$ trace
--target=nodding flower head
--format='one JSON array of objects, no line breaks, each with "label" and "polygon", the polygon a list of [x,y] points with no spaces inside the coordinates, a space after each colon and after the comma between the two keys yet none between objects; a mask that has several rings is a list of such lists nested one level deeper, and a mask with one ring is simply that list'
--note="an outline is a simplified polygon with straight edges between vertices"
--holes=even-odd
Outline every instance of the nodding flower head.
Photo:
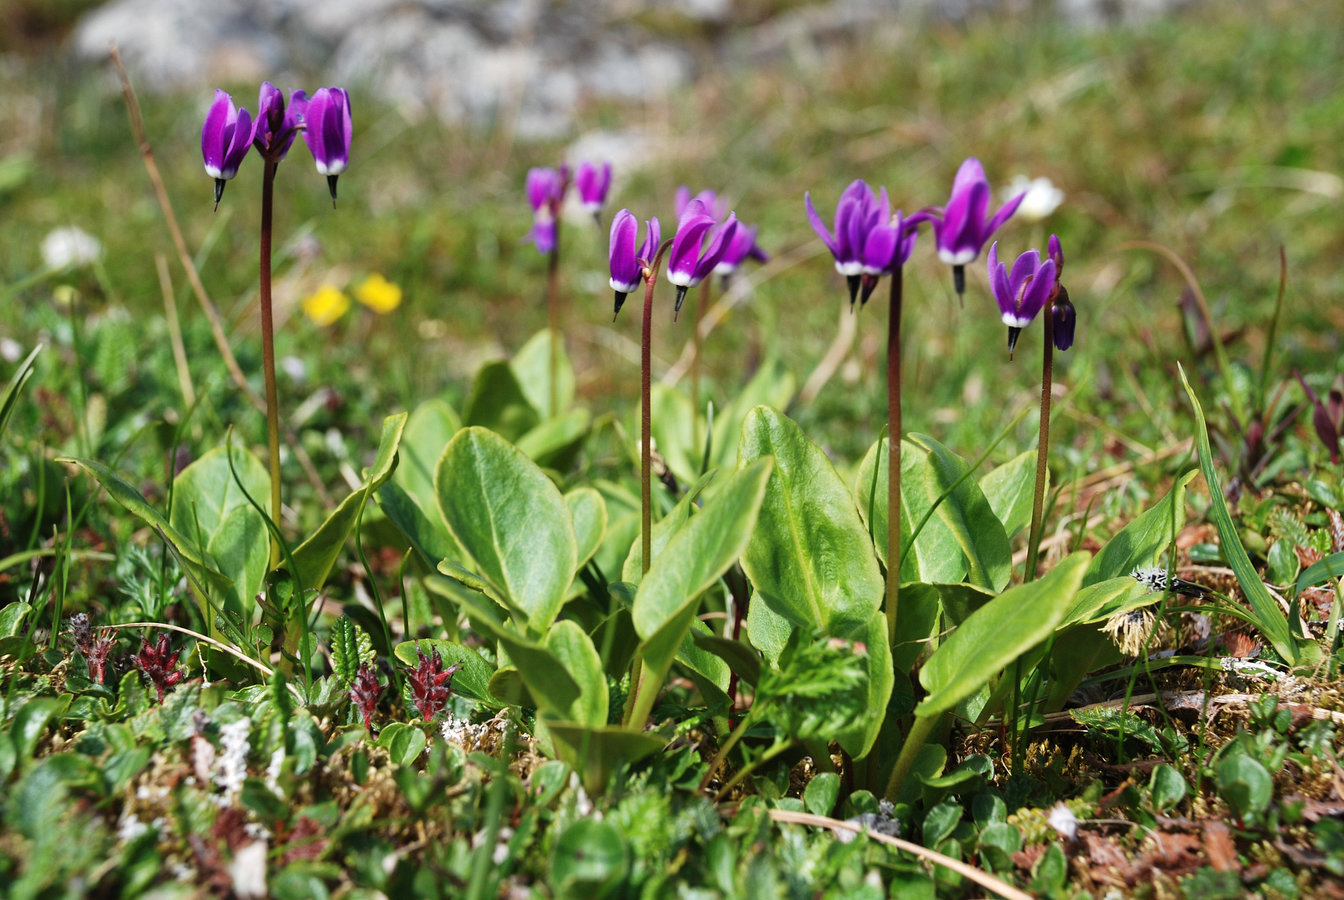
[{"label": "nodding flower head", "polygon": [[287,106],[282,92],[268,81],[261,86],[257,116],[253,128],[253,144],[262,156],[268,161],[277,163],[285,158],[301,126],[309,101],[304,91],[298,90],[292,92]]},{"label": "nodding flower head", "polygon": [[235,177],[241,163],[251,146],[253,135],[253,125],[251,117],[246,109],[237,109],[230,95],[224,91],[216,89],[214,100],[205,118],[202,129],[201,145],[205,171],[215,182],[215,204],[217,208],[227,181]]},{"label": "nodding flower head", "polygon": [[756,242],[758,228],[754,226],[746,227],[739,222],[733,238],[726,248],[724,253],[714,270],[715,273],[726,278],[734,273],[746,259],[750,258],[762,263],[768,261],[770,257]]},{"label": "nodding flower head", "polygon": [[955,266],[962,266],[975,260],[989,237],[1015,212],[1025,196],[1025,191],[1007,202],[990,218],[986,218],[991,192],[982,164],[975,158],[968,158],[962,164],[955,178],[949,201],[942,210],[931,216],[939,258],[945,263]]},{"label": "nodding flower head", "polygon": [[[700,200],[689,201],[680,218],[668,257],[668,280],[678,288],[674,310],[674,321],[689,288],[698,284],[715,269],[735,235],[738,225],[735,215],[731,212],[719,228],[715,229],[715,220]],[[701,252],[702,243],[712,229],[714,233],[707,247]]]},{"label": "nodding flower head", "polygon": [[533,168],[529,170],[526,183],[526,193],[534,214],[533,226],[524,240],[532,240],[540,253],[549,254],[555,249],[557,242],[557,223],[562,203],[569,184],[569,169],[563,165],[559,169],[547,168]]},{"label": "nodding flower head", "polygon": [[605,201],[612,181],[612,170],[610,162],[605,162],[599,167],[592,163],[585,161],[578,165],[575,175],[575,184],[583,210],[597,218]]},{"label": "nodding flower head", "polygon": [[1063,351],[1070,349],[1074,341],[1076,326],[1076,311],[1069,298],[1068,291],[1060,284],[1051,308],[1052,322],[1052,340],[1056,349]]},{"label": "nodding flower head", "polygon": [[866,303],[875,288],[879,278],[886,275],[893,275],[908,261],[917,239],[919,224],[927,217],[923,214],[917,214],[907,219],[898,209],[887,223],[873,226],[865,238],[861,254],[861,283],[860,298],[861,304]]},{"label": "nodding flower head", "polygon": [[846,277],[852,306],[857,298],[864,269],[864,250],[870,233],[876,228],[890,224],[890,207],[885,187],[876,196],[863,180],[855,180],[843,193],[837,205],[834,221],[834,233],[828,230],[810,200],[810,192],[805,194],[805,203],[809,219],[815,231],[832,253],[837,271]]},{"label": "nodding flower head", "polygon": [[1054,291],[1056,286],[1055,262],[1049,258],[1042,263],[1039,251],[1030,250],[1020,255],[1009,270],[1007,265],[998,261],[996,241],[991,247],[988,259],[988,272],[991,288],[1001,311],[1002,319],[1009,329],[1008,345],[1011,356],[1021,330],[1031,323]]},{"label": "nodding flower head", "polygon": [[335,204],[337,177],[347,168],[352,134],[352,123],[348,94],[341,88],[319,88],[308,102],[304,115],[303,137],[313,156],[318,173],[327,177],[330,193]]},{"label": "nodding flower head", "polygon": [[704,207],[705,211],[717,221],[722,219],[728,211],[722,199],[711,189],[703,190],[693,196],[687,186],[683,185],[676,190],[674,197],[674,210],[678,220],[682,217],[689,203],[693,200],[699,201]]},{"label": "nodding flower head", "polygon": [[646,221],[646,238],[637,252],[635,247],[638,225],[636,217],[627,209],[623,209],[614,217],[611,230],[609,259],[610,267],[610,285],[615,293],[614,319],[628,295],[636,289],[644,278],[644,272],[651,264],[661,243],[660,226],[656,217]]}]

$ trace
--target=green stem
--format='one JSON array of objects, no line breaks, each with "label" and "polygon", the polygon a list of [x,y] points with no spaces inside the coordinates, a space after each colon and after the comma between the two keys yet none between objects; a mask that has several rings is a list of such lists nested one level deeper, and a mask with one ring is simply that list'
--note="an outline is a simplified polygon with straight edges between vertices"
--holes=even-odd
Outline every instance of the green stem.
[{"label": "green stem", "polygon": [[[271,515],[277,529],[281,521],[281,484],[279,438],[278,397],[275,368],[274,337],[272,306],[271,250],[272,246],[273,192],[277,163],[269,160],[264,162],[260,239],[259,280],[260,304],[271,489]],[[270,567],[274,568],[280,563],[280,550],[278,542],[273,535],[270,547]]]},{"label": "green stem", "polygon": [[927,740],[930,733],[940,717],[941,716],[917,716],[912,723],[890,777],[884,794],[885,798],[894,802],[910,773],[919,750]]},{"label": "green stem", "polygon": [[752,716],[746,715],[743,720],[728,736],[721,745],[718,751],[706,769],[699,787],[700,792],[706,791],[713,776],[720,768],[731,750],[744,735],[752,720]]},{"label": "green stem", "polygon": [[1042,311],[1044,319],[1044,346],[1037,465],[1033,502],[1033,510],[1028,542],[1028,557],[1023,581],[1029,582],[1035,580],[1043,525],[1043,506],[1046,483],[1052,384],[1053,356],[1053,307],[1055,297],[1053,293]]},{"label": "green stem", "polygon": [[887,614],[889,638],[889,646],[895,648],[897,639],[898,607],[901,564],[900,487],[901,465],[901,371],[900,324],[903,296],[903,283],[902,268],[898,266],[892,277],[887,349],[889,477],[887,554]]}]

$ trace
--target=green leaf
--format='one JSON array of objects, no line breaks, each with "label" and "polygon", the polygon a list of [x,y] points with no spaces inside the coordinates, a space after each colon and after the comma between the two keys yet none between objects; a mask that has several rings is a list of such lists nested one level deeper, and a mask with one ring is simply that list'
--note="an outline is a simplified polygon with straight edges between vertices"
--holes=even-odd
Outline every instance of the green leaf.
[{"label": "green leaf", "polygon": [[442,400],[432,399],[420,404],[410,413],[403,433],[399,454],[400,460],[392,479],[434,524],[438,524],[437,502],[434,487],[434,476],[438,461],[451,438],[461,427],[461,420],[453,409]]},{"label": "green leaf", "polygon": [[[580,694],[580,686],[564,667],[560,659],[544,645],[518,634],[495,617],[493,608],[483,599],[473,594],[465,594],[458,600],[467,611],[472,627],[498,641],[517,670],[537,706],[545,712],[560,716],[575,703]],[[485,692],[498,696],[492,687]]]},{"label": "green leaf", "polygon": [[32,607],[24,601],[13,601],[0,609],[0,638],[17,636],[27,616],[31,611]]},{"label": "green leaf", "polygon": [[957,542],[967,563],[968,578],[973,584],[998,592],[1008,584],[1012,573],[1012,553],[1004,527],[977,483],[969,475],[969,464],[930,436],[911,433],[911,440],[928,451],[929,467],[925,484],[926,496],[932,503],[942,499],[933,512],[949,528]]},{"label": "green leaf", "polygon": [[655,732],[647,732],[615,726],[592,727],[546,719],[544,726],[558,746],[566,747],[573,758],[582,760],[581,770],[585,787],[596,796],[603,790],[611,773],[622,763],[635,763],[663,749],[668,741]]},{"label": "green leaf", "polygon": [[3,395],[0,399],[0,435],[4,432],[6,426],[25,384],[34,372],[36,359],[44,345],[39,343],[30,351],[28,355],[19,365],[10,379]]},{"label": "green leaf", "polygon": [[576,537],[577,559],[576,569],[583,567],[598,549],[606,532],[607,520],[606,504],[599,492],[592,487],[581,487],[565,494],[564,499],[572,520]]},{"label": "green leaf", "polygon": [[1240,820],[1247,820],[1258,816],[1266,810],[1273,793],[1273,780],[1266,768],[1258,761],[1244,754],[1234,752],[1220,760],[1215,770],[1215,777],[1220,795]]},{"label": "green leaf", "polygon": [[405,537],[426,566],[434,569],[441,560],[459,558],[460,552],[443,523],[436,504],[430,507],[428,514],[394,479],[379,488],[375,495],[380,509],[388,519]]},{"label": "green leaf", "polygon": [[[563,345],[563,339],[552,341],[552,332],[548,329],[543,329],[532,336],[513,356],[509,364],[520,388],[528,403],[545,418],[552,418],[558,415],[560,410],[568,409],[574,402],[576,381],[572,365]],[[553,346],[558,346],[556,373],[558,377],[556,394],[558,403],[557,410],[550,409],[551,355]]]},{"label": "green leaf", "polygon": [[839,775],[833,772],[822,772],[814,776],[808,783],[803,792],[803,803],[807,811],[815,815],[828,816],[833,812],[839,796],[840,784]]},{"label": "green leaf", "polygon": [[1169,764],[1158,764],[1153,770],[1150,779],[1150,789],[1154,811],[1162,814],[1184,800],[1188,793],[1188,783],[1178,770]]},{"label": "green leaf", "polygon": [[[608,689],[602,661],[590,638],[578,624],[571,620],[562,620],[555,623],[546,635],[545,646],[556,658],[562,667],[579,686],[579,694],[567,710],[551,710],[561,719],[591,728],[606,725],[608,716]],[[579,760],[567,760],[574,764]]]},{"label": "green leaf", "polygon": [[1195,440],[1200,462],[1200,469],[1209,490],[1210,500],[1209,517],[1213,520],[1218,531],[1222,550],[1254,612],[1258,629],[1285,662],[1296,664],[1300,656],[1298,644],[1291,632],[1288,620],[1258,576],[1239,538],[1215,471],[1204,414],[1198,400],[1185,375],[1184,369],[1180,368],[1181,379],[1196,416]]},{"label": "green leaf", "polygon": [[321,588],[340,555],[346,541],[354,530],[369,496],[388,481],[396,464],[398,446],[408,418],[403,412],[384,419],[377,455],[374,464],[364,472],[364,484],[344,499],[311,536],[292,552],[298,583],[303,590],[317,590]]},{"label": "green leaf", "polygon": [[455,538],[510,609],[520,616],[531,635],[543,635],[559,613],[566,591],[577,569],[578,547],[570,512],[558,489],[532,461],[498,435],[482,428],[472,427],[460,431],[449,444],[437,468],[436,487],[441,512]]},{"label": "green leaf", "polygon": [[566,897],[592,896],[601,897],[625,877],[629,867],[629,850],[620,829],[608,822],[591,818],[583,818],[575,821],[561,833],[557,840],[551,862],[551,883],[555,896]]},{"label": "green leaf", "polygon": [[201,552],[199,544],[185,537],[164,517],[147,502],[142,495],[122,479],[109,467],[95,460],[72,458],[63,458],[56,461],[73,463],[91,474],[107,491],[110,497],[161,535],[175,550],[184,567],[195,580],[225,596],[232,588],[232,579],[222,573],[209,555]]},{"label": "green leaf", "polygon": [[568,411],[558,416],[544,420],[517,439],[516,446],[529,457],[543,465],[560,465],[568,452],[574,450],[591,429],[591,413],[581,408]]},{"label": "green leaf", "polygon": [[394,649],[395,656],[406,665],[413,667],[418,663],[417,650],[424,652],[427,656],[437,649],[446,667],[454,665],[460,667],[452,678],[452,692],[498,710],[506,705],[490,693],[488,686],[495,669],[480,656],[478,652],[462,643],[437,639],[423,639],[398,644]]},{"label": "green leaf", "polygon": [[1135,569],[1155,565],[1170,548],[1184,524],[1186,488],[1196,473],[1192,470],[1177,480],[1163,499],[1135,518],[1110,540],[1097,554],[1084,577],[1084,586],[1120,576],[1127,576]]},{"label": "green leaf", "polygon": [[[981,489],[1010,540],[1030,524],[1034,499],[1037,451],[1025,451],[1012,459],[989,472],[979,480]],[[1049,491],[1048,467],[1045,492]]]},{"label": "green leaf", "polygon": [[772,467],[772,460],[762,459],[748,465],[725,482],[718,495],[673,536],[664,552],[656,557],[638,589],[632,609],[633,626],[643,640],[642,651],[645,664],[661,684],[691,625],[699,595],[712,586],[744,551],[751,536]]},{"label": "green leaf", "polygon": [[[967,570],[956,538],[938,517],[924,518],[933,502],[926,496],[925,486],[928,476],[927,452],[908,441],[901,441],[901,517],[902,539],[907,546],[902,558],[901,571],[902,584],[917,582],[934,583],[955,583],[962,579]],[[888,440],[884,437],[871,446],[856,470],[854,487],[859,509],[870,531],[879,558],[888,568],[887,547],[889,470],[887,456]],[[911,545],[910,540],[915,528],[922,520],[924,524]]]},{"label": "green leaf", "polygon": [[489,429],[508,441],[516,441],[540,423],[541,417],[536,407],[531,403],[508,362],[501,360],[484,365],[477,373],[462,415],[463,424]]},{"label": "green leaf", "polygon": [[[657,559],[674,535],[691,516],[705,487],[713,480],[717,470],[711,470],[700,477],[665,516],[653,524],[650,541],[652,558]],[[637,539],[631,545],[623,566],[621,576],[622,581],[637,585],[642,577],[642,541]]]},{"label": "green leaf", "polygon": [[1307,588],[1321,584],[1330,579],[1344,576],[1344,552],[1338,552],[1324,558],[1305,569],[1297,578],[1293,591],[1294,596]]},{"label": "green leaf", "polygon": [[928,659],[920,671],[920,681],[928,693],[915,711],[916,716],[929,717],[946,712],[986,684],[1014,660],[1045,639],[1061,620],[1079,585],[1090,557],[1083,551],[1067,557],[1041,579],[1011,588],[969,616]]},{"label": "green leaf", "polygon": [[56,698],[46,697],[36,697],[27,701],[16,712],[10,728],[10,735],[21,763],[32,756],[37,745],[51,723],[65,712],[73,699],[73,694],[63,694]]},{"label": "green leaf", "polygon": [[755,602],[763,602],[798,626],[839,637],[852,637],[867,624],[872,612],[880,607],[885,587],[869,535],[861,522],[852,497],[822,450],[810,441],[792,420],[767,407],[755,407],[744,421],[739,454],[743,465],[768,456],[776,459],[756,526],[741,564],[756,590]]},{"label": "green leaf", "polygon": [[411,765],[424,749],[427,743],[426,735],[417,726],[399,722],[392,722],[385,726],[379,736],[376,745],[389,750],[390,761],[395,765],[404,766]]}]

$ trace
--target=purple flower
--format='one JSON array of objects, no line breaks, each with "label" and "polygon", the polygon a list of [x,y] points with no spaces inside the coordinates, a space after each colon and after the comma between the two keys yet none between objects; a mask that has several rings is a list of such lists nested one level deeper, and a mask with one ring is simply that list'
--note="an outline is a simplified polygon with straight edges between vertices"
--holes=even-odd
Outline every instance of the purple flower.
[{"label": "purple flower", "polygon": [[770,257],[756,242],[757,226],[746,227],[739,222],[733,237],[715,268],[715,273],[725,277],[730,276],[746,259],[750,258],[762,263],[768,261]]},{"label": "purple flower", "polygon": [[229,94],[217,88],[214,100],[203,123],[201,143],[205,171],[215,182],[215,204],[217,208],[227,181],[235,177],[242,160],[246,155],[252,143],[252,121],[247,109],[237,110]]},{"label": "purple flower", "polygon": [[999,263],[997,255],[997,241],[992,245],[988,258],[988,274],[991,287],[1002,314],[1002,319],[1009,329],[1008,345],[1011,356],[1021,330],[1030,324],[1056,289],[1055,261],[1048,259],[1042,262],[1038,251],[1032,249],[1020,255],[1009,271],[1005,263]]},{"label": "purple flower", "polygon": [[828,230],[810,200],[810,193],[805,193],[805,202],[809,218],[813,228],[833,254],[837,271],[847,278],[852,306],[857,297],[864,268],[863,252],[869,235],[873,228],[890,224],[890,207],[885,188],[876,196],[863,180],[855,180],[843,193],[837,205],[834,223],[834,234]]},{"label": "purple flower", "polygon": [[644,270],[649,266],[661,243],[660,226],[656,217],[646,221],[646,237],[638,252],[634,249],[638,226],[637,218],[627,209],[622,209],[613,219],[610,241],[610,284],[615,293],[614,317],[618,314],[627,296],[637,288],[644,277]]},{"label": "purple flower", "polygon": [[300,90],[293,91],[287,108],[282,92],[267,80],[261,87],[259,94],[259,107],[253,130],[253,144],[266,160],[277,163],[285,158],[299,130],[309,102],[305,93]]},{"label": "purple flower", "polygon": [[1062,278],[1064,262],[1061,245],[1057,235],[1052,234],[1048,242],[1048,258],[1055,262],[1056,270],[1056,279]]},{"label": "purple flower", "polygon": [[687,203],[678,223],[668,258],[668,280],[678,288],[674,310],[674,321],[689,288],[698,284],[712,272],[724,254],[737,229],[737,218],[731,213],[714,235],[707,248],[702,252],[701,248],[706,236],[716,224],[701,200],[694,199]]},{"label": "purple flower", "polygon": [[689,203],[693,200],[699,201],[708,213],[717,221],[725,216],[727,211],[722,201],[713,190],[706,189],[693,196],[687,186],[683,185],[677,189],[674,198],[674,210],[678,220],[683,215]]},{"label": "purple flower", "polygon": [[308,102],[304,115],[303,137],[313,155],[318,173],[327,176],[330,193],[335,204],[337,177],[347,168],[352,132],[351,112],[348,94],[341,88],[319,88]]},{"label": "purple flower", "polygon": [[438,712],[443,709],[451,695],[451,678],[461,667],[457,663],[444,669],[442,657],[436,648],[430,656],[426,656],[421,648],[417,646],[417,666],[413,669],[408,669],[406,673],[414,705],[426,721],[431,721]]},{"label": "purple flower", "polygon": [[982,165],[978,159],[971,157],[963,162],[955,178],[950,199],[943,209],[932,216],[938,254],[941,261],[956,267],[957,290],[960,295],[964,290],[964,277],[959,268],[974,260],[993,232],[1014,213],[1025,195],[1025,191],[1006,203],[990,219],[986,219],[991,193]]},{"label": "purple flower", "polygon": [[918,213],[908,219],[898,210],[891,217],[888,223],[874,226],[868,233],[863,245],[861,257],[861,303],[866,303],[875,287],[879,278],[886,275],[893,275],[909,260],[918,236],[918,226],[927,216]]},{"label": "purple flower", "polygon": [[580,163],[575,174],[575,182],[582,208],[597,218],[604,203],[611,184],[612,171],[610,162],[604,162],[600,169],[595,165],[586,161]]},{"label": "purple flower", "polygon": [[1052,323],[1052,341],[1056,349],[1063,351],[1070,349],[1074,341],[1076,322],[1076,311],[1069,298],[1067,290],[1062,285],[1058,285],[1056,295],[1051,307]]},{"label": "purple flower", "polygon": [[555,249],[557,241],[557,222],[565,193],[568,187],[569,169],[562,165],[559,169],[545,168],[531,168],[527,174],[526,190],[529,202],[534,212],[533,226],[524,239],[533,241],[540,253],[549,254]]},{"label": "purple flower", "polygon": [[185,674],[177,668],[180,651],[172,651],[168,634],[160,634],[156,642],[151,644],[147,636],[142,638],[142,648],[132,661],[150,680],[156,688],[159,702],[163,704],[166,689],[175,685],[183,680]]}]

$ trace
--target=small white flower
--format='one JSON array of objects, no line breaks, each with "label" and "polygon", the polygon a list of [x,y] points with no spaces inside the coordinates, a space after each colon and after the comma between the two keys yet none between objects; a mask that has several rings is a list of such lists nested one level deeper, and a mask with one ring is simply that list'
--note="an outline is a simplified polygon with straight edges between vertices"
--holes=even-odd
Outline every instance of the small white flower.
[{"label": "small white flower", "polygon": [[149,826],[139,820],[134,813],[126,813],[118,823],[117,834],[117,839],[122,842],[129,842],[149,831]]},{"label": "small white flower", "polygon": [[220,735],[223,752],[218,759],[214,776],[215,783],[224,789],[225,794],[231,796],[238,792],[247,776],[247,758],[250,751],[249,734],[252,723],[250,718],[245,717],[220,728]]},{"label": "small white flower", "polygon": [[1069,842],[1076,840],[1079,823],[1075,815],[1069,807],[1062,802],[1058,802],[1050,811],[1047,820],[1048,824],[1064,839]]},{"label": "small white flower", "polygon": [[1053,212],[1062,204],[1065,194],[1046,177],[1031,179],[1024,175],[1016,175],[1002,193],[1003,198],[1010,200],[1020,194],[1026,194],[1016,212],[1017,216],[1028,221],[1040,221]]},{"label": "small white flower", "polygon": [[280,367],[290,379],[299,385],[303,385],[307,379],[307,366],[303,359],[297,356],[291,355],[283,357],[280,361]]},{"label": "small white flower", "polygon": [[265,841],[258,840],[247,844],[237,850],[228,867],[235,895],[246,900],[253,898],[264,898],[268,896],[267,883],[267,845]]},{"label": "small white flower", "polygon": [[24,348],[19,342],[7,337],[0,337],[0,358],[9,363],[16,363],[24,356]]},{"label": "small white flower", "polygon": [[48,233],[41,243],[41,253],[44,263],[49,269],[58,270],[92,264],[102,256],[101,241],[74,225],[55,229]]}]

